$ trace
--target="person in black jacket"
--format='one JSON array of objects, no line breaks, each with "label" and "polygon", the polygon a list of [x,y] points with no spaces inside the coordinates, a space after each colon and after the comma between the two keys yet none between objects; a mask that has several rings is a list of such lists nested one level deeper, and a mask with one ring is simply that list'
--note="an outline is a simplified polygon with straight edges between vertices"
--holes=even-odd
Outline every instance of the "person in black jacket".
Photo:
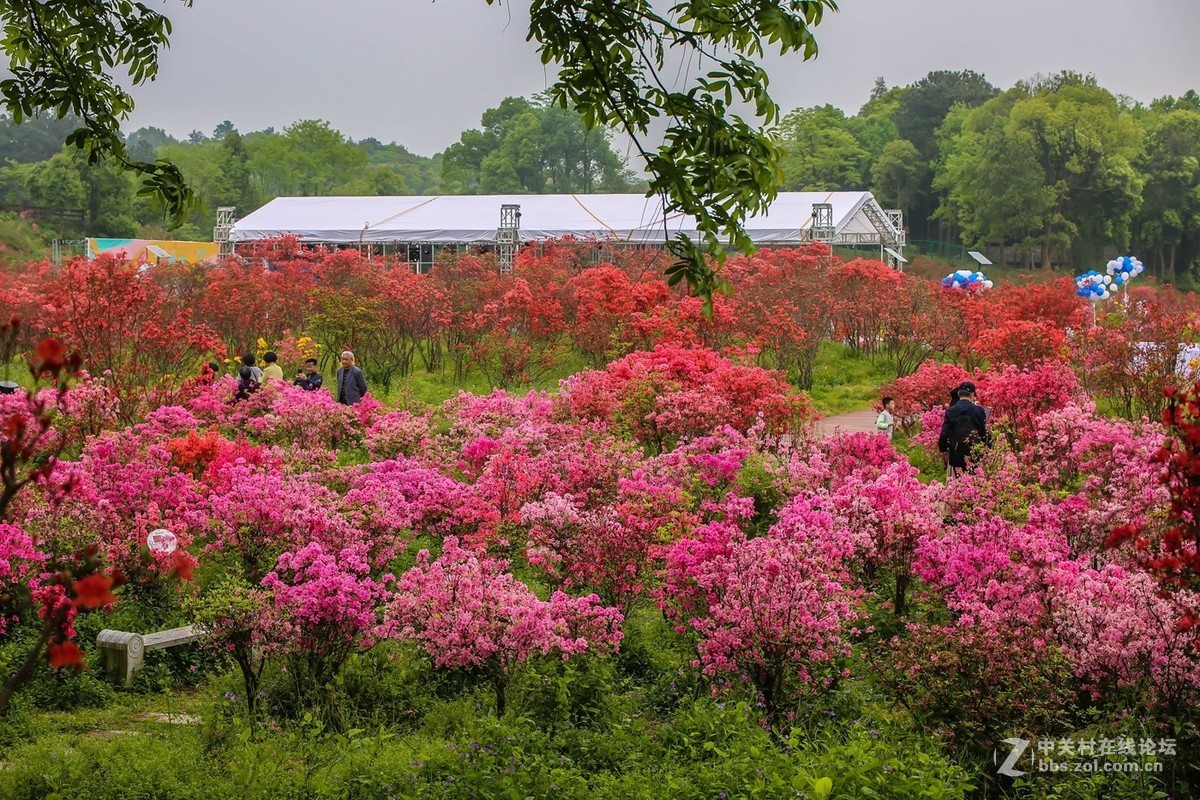
[{"label": "person in black jacket", "polygon": [[966,381],[957,388],[958,400],[947,409],[939,438],[939,450],[947,455],[947,478],[954,478],[974,460],[976,447],[990,444],[990,438],[986,428],[987,414],[977,402],[975,385]]},{"label": "person in black jacket", "polygon": [[236,400],[243,400],[248,399],[250,395],[258,391],[260,387],[258,380],[254,378],[252,370],[249,366],[244,365],[239,368],[236,392],[234,398]]},{"label": "person in black jacket", "polygon": [[318,363],[316,358],[307,358],[304,363],[304,369],[296,374],[294,381],[295,385],[307,391],[313,391],[320,388],[323,384],[323,377],[318,371]]}]

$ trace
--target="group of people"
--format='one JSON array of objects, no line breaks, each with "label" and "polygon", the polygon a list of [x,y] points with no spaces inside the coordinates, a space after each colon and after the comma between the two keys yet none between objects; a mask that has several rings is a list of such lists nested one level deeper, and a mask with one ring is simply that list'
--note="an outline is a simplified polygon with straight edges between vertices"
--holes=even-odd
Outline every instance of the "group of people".
[{"label": "group of people", "polygon": [[[979,402],[975,385],[969,380],[950,390],[951,402],[945,413],[937,445],[945,460],[948,478],[953,478],[965,471],[976,456],[978,446],[990,445],[990,437],[987,429],[988,411]],[[882,410],[876,421],[876,428],[891,439],[894,431],[894,398],[885,396],[882,400]]]},{"label": "group of people", "polygon": [[[237,387],[235,399],[241,400],[258,391],[266,380],[284,380],[284,375],[276,353],[269,351],[262,356],[263,366],[259,368],[255,354],[248,353],[242,357],[237,373]],[[336,372],[336,388],[335,395],[338,402],[345,405],[353,405],[361,402],[367,393],[368,389],[364,373],[355,363],[353,351],[341,352],[340,365]],[[296,386],[307,391],[314,391],[324,386],[324,380],[318,369],[318,359],[306,358],[302,369],[297,372],[292,382]],[[213,375],[219,374],[219,364],[214,361],[206,365]]]}]

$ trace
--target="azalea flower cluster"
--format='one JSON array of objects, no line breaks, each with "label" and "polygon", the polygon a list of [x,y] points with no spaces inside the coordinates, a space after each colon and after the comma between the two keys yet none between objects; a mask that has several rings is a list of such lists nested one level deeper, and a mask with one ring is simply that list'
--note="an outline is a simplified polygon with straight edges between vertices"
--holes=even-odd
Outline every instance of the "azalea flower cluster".
[{"label": "azalea flower cluster", "polygon": [[[139,423],[90,435],[77,455],[16,499],[0,532],[0,584],[55,606],[44,564],[89,545],[128,581],[75,592],[101,604],[179,596],[182,577],[195,577],[182,591],[211,635],[210,646],[235,658],[252,689],[264,658],[286,659],[324,686],[354,652],[391,640],[423,654],[431,667],[488,676],[502,711],[512,674],[539,659],[603,657],[622,646],[624,617],[638,610],[659,613],[694,650],[695,669],[715,692],[752,692],[772,720],[803,695],[828,691],[870,667],[936,719],[962,719],[944,669],[1016,682],[1012,663],[1047,664],[1077,691],[1043,695],[1066,709],[1084,691],[1100,702],[1121,695],[1166,714],[1200,698],[1200,659],[1192,637],[1177,627],[1179,597],[1166,597],[1139,558],[1103,545],[1114,527],[1161,525],[1172,499],[1153,458],[1167,435],[1159,424],[1106,419],[1087,401],[1072,373],[1055,362],[983,372],[976,382],[996,400],[992,419],[1003,432],[976,470],[950,485],[925,481],[884,436],[864,434],[814,438],[808,401],[774,373],[731,361],[709,349],[660,347],[567,380],[560,393],[461,395],[426,413],[336,405],[329,396],[271,384],[249,400],[236,401],[226,380],[200,387],[184,404],[159,407]],[[905,403],[936,402],[931,368],[917,371]],[[173,532],[180,548],[170,555],[146,548],[146,535],[159,527]],[[998,703],[997,720],[1029,705],[1014,688],[1009,713]]]}]

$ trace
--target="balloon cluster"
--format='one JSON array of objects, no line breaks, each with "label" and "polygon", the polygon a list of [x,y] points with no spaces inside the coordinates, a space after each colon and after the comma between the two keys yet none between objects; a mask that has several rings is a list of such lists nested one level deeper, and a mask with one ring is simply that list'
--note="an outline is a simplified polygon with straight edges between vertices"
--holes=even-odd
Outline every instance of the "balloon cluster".
[{"label": "balloon cluster", "polygon": [[1094,270],[1090,270],[1076,277],[1077,295],[1093,303],[1106,299],[1112,296],[1110,285],[1113,280],[1111,276],[1106,276]]},{"label": "balloon cluster", "polygon": [[1118,288],[1126,285],[1130,280],[1145,271],[1143,263],[1135,257],[1123,256],[1107,263],[1107,275],[1091,270],[1076,278],[1077,294],[1092,302],[1107,299],[1115,294]]},{"label": "balloon cluster", "polygon": [[982,273],[961,269],[942,279],[941,284],[946,289],[962,289],[970,291],[975,291],[992,288],[993,282],[987,279]]},{"label": "balloon cluster", "polygon": [[[1120,287],[1144,271],[1144,264],[1135,257],[1124,256],[1108,262],[1107,267],[1108,278],[1112,278],[1110,283]],[[1106,283],[1110,282],[1106,278]]]}]

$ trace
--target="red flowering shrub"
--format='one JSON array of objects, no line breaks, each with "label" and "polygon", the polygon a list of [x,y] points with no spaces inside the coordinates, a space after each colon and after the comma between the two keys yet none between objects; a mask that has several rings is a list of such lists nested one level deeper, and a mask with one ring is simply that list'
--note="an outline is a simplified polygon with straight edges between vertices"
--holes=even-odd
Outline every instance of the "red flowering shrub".
[{"label": "red flowering shrub", "polygon": [[93,374],[104,374],[117,397],[119,411],[126,421],[133,418],[152,387],[199,373],[199,365],[209,354],[223,355],[224,347],[210,327],[193,322],[191,311],[175,303],[164,288],[133,266],[106,255],[93,260],[69,260],[59,276],[45,287],[55,310],[53,329],[69,349],[77,350]]},{"label": "red flowering shrub", "polygon": [[881,395],[895,398],[895,415],[901,428],[911,429],[924,413],[933,408],[947,406],[950,402],[949,391],[971,378],[971,374],[955,364],[941,364],[927,360],[912,374],[889,383],[879,391]]},{"label": "red flowering shrub", "polygon": [[636,352],[607,366],[605,370],[580,373],[566,381],[558,401],[568,414],[583,419],[597,419],[630,432],[657,453],[675,446],[681,438],[702,435],[725,425],[746,432],[760,417],[770,433],[800,432],[815,416],[807,396],[794,390],[777,375],[756,367],[739,366],[711,351],[660,345],[650,352]]},{"label": "red flowering shrub", "polygon": [[1109,548],[1131,543],[1137,562],[1151,574],[1165,592],[1177,601],[1178,630],[1194,633],[1193,647],[1200,649],[1200,583],[1200,384],[1182,392],[1168,391],[1164,421],[1170,436],[1152,458],[1153,463],[1161,466],[1160,480],[1169,492],[1169,513],[1164,524],[1128,524],[1116,528],[1107,542]]},{"label": "red flowering shrub", "polygon": [[1008,321],[998,326],[985,329],[978,336],[978,351],[994,368],[1005,365],[1014,365],[1021,368],[1027,368],[1041,361],[1057,359],[1064,355],[1066,335],[1062,330],[1047,323],[1019,319]]}]

